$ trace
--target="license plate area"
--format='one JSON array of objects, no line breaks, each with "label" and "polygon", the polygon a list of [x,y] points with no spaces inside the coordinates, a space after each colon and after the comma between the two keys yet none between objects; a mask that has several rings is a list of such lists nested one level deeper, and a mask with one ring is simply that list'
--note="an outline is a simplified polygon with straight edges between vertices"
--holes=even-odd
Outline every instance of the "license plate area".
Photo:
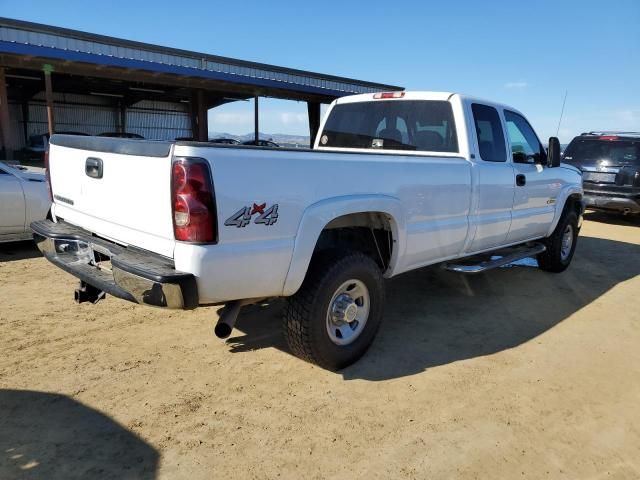
[{"label": "license plate area", "polygon": [[94,252],[94,260],[93,264],[100,270],[103,270],[112,273],[111,257],[110,257],[98,252]]},{"label": "license plate area", "polygon": [[56,255],[62,258],[66,259],[67,263],[72,264],[84,264],[93,266],[100,270],[112,273],[111,259],[112,255],[108,249],[100,245],[90,242],[73,239],[53,239]]},{"label": "license plate area", "polygon": [[52,239],[56,255],[69,261],[69,263],[76,263],[89,264],[93,261],[94,255],[92,247],[88,242],[74,239]]},{"label": "license plate area", "polygon": [[91,263],[92,265],[96,266],[99,270],[103,270],[112,273],[112,269],[111,258],[112,254],[109,250],[99,245],[95,244],[89,244],[92,248],[93,252],[93,259]]},{"label": "license plate area", "polygon": [[615,183],[616,173],[600,172],[583,172],[583,181],[595,183]]}]

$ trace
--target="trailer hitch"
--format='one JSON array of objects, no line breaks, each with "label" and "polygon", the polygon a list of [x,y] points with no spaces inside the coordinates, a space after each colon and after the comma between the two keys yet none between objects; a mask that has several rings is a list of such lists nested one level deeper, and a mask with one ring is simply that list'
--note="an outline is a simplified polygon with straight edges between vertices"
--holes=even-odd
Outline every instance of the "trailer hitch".
[{"label": "trailer hitch", "polygon": [[80,283],[79,288],[75,290],[74,295],[75,301],[80,304],[80,303],[89,302],[95,304],[106,297],[106,293],[103,291],[81,280]]}]

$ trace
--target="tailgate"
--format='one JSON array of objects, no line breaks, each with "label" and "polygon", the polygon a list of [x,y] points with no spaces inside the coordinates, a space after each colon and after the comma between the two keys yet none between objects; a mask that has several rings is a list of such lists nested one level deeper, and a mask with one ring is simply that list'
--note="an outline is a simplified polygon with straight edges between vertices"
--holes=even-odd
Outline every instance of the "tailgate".
[{"label": "tailgate", "polygon": [[122,244],[136,246],[172,258],[175,243],[172,220],[171,191],[171,168],[172,144],[168,142],[159,142],[113,138],[54,135],[50,141],[49,163],[55,215],[90,232]]}]

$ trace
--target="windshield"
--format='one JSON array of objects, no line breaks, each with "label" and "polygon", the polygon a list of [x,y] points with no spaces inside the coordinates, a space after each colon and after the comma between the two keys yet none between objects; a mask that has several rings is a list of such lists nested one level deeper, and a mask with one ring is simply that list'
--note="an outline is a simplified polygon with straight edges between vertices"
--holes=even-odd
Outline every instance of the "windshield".
[{"label": "windshield", "polygon": [[579,138],[572,141],[564,153],[564,160],[570,163],[574,162],[579,163],[594,163],[606,160],[610,165],[631,164],[640,164],[640,140],[619,140],[579,139]]},{"label": "windshield", "polygon": [[416,151],[445,152],[458,152],[458,143],[451,104],[445,101],[402,100],[400,101],[378,101],[338,104],[332,110],[320,138],[320,147],[409,150]]}]

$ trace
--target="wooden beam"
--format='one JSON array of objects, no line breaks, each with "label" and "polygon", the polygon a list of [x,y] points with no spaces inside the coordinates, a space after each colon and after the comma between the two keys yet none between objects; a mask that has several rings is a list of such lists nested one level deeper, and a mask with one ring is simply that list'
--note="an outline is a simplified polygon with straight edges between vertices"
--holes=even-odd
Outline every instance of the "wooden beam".
[{"label": "wooden beam", "polygon": [[54,135],[55,127],[54,110],[53,95],[51,79],[51,73],[54,68],[49,65],[45,65],[43,66],[45,85],[45,96],[47,108],[48,130],[50,136]]},{"label": "wooden beam", "polygon": [[17,146],[14,140],[13,131],[10,124],[10,120],[8,98],[7,90],[6,86],[5,69],[0,66],[0,126],[2,142],[5,152],[5,156],[7,159],[11,159],[15,150],[17,150]]},{"label": "wooden beam", "polygon": [[196,101],[197,127],[197,141],[208,141],[208,118],[206,105],[205,100],[204,90],[198,89],[196,92]]},{"label": "wooden beam", "polygon": [[23,124],[23,133],[24,137],[25,145],[28,144],[29,139],[28,132],[28,125],[30,117],[29,107],[28,100],[23,99],[21,103],[22,114]]},{"label": "wooden beam", "polygon": [[198,138],[198,121],[196,108],[197,100],[197,96],[194,90],[191,95],[191,98],[188,105],[188,109],[191,126],[192,137],[194,140]]},{"label": "wooden beam", "polygon": [[119,118],[118,125],[118,129],[120,133],[124,133],[127,131],[126,118],[126,111],[127,107],[125,102],[124,101],[120,101],[119,103],[118,101],[118,112]]}]

